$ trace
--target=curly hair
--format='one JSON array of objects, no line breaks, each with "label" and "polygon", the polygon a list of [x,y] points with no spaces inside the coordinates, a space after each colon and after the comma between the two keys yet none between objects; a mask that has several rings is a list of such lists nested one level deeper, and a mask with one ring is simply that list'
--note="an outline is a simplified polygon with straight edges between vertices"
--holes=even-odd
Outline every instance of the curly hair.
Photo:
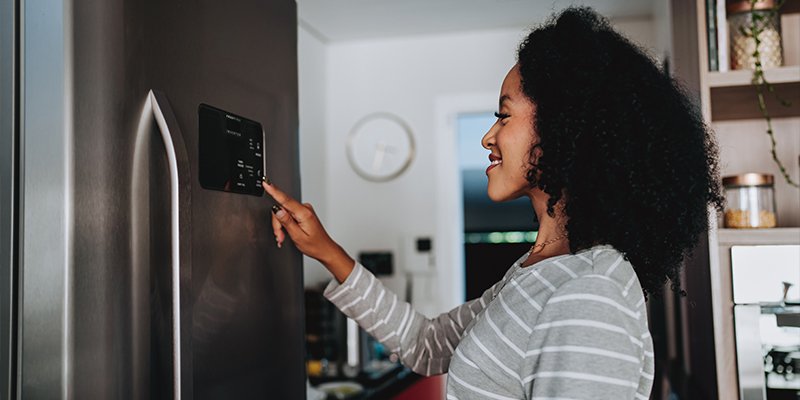
[{"label": "curly hair", "polygon": [[609,244],[621,252],[634,267],[645,293],[659,293],[668,278],[674,290],[679,290],[679,274],[683,260],[696,245],[700,234],[707,231],[709,205],[721,211],[724,201],[720,191],[717,146],[698,110],[681,87],[642,50],[611,28],[609,22],[589,8],[568,8],[531,32],[521,43],[517,53],[523,91],[536,106],[534,127],[542,155],[534,161],[533,148],[527,179],[532,187],[538,187],[549,195],[548,212],[553,217],[555,204],[563,199],[570,249],[573,253],[600,244]]}]

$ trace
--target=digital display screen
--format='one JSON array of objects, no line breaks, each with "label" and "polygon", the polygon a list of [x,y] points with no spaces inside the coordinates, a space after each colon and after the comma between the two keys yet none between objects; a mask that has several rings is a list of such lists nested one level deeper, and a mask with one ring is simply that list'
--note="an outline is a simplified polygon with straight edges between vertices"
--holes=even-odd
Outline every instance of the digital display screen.
[{"label": "digital display screen", "polygon": [[361,252],[358,257],[361,264],[369,271],[378,276],[387,276],[393,274],[393,269],[392,252]]},{"label": "digital display screen", "polygon": [[206,189],[262,196],[261,178],[264,172],[264,147],[263,130],[260,123],[205,104],[200,104],[198,108],[199,124],[199,177],[201,186]]}]

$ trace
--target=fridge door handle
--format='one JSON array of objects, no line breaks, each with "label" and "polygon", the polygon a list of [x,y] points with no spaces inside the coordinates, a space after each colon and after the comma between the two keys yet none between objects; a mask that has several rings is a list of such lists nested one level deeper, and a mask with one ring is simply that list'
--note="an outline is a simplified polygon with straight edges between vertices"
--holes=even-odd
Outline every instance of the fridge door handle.
[{"label": "fridge door handle", "polygon": [[[156,90],[149,90],[139,123],[136,150],[134,157],[134,168],[132,205],[134,218],[133,225],[134,268],[146,268],[147,261],[137,258],[136,251],[147,247],[146,241],[140,237],[146,229],[141,225],[140,218],[144,218],[141,206],[136,204],[141,201],[139,193],[146,181],[146,168],[143,157],[146,152],[142,145],[146,142],[147,135],[153,135],[151,139],[158,140],[154,136],[160,136],[166,152],[169,175],[169,220],[170,260],[172,319],[171,333],[173,365],[173,398],[179,400],[183,397],[191,399],[192,395],[191,326],[190,293],[181,291],[181,288],[190,288],[191,272],[191,184],[188,155],[176,117],[165,94]],[[158,127],[159,135],[155,135],[152,129],[153,123]],[[146,311],[140,309],[139,314]]]},{"label": "fridge door handle", "polygon": [[161,138],[166,149],[170,180],[170,231],[172,298],[172,313],[173,319],[172,323],[173,345],[173,376],[174,400],[181,400],[181,333],[180,286],[180,220],[179,187],[177,158],[170,128],[165,117],[165,112],[172,116],[172,111],[163,93],[157,93],[152,90],[148,93],[148,100],[151,105],[154,118],[161,134]]}]

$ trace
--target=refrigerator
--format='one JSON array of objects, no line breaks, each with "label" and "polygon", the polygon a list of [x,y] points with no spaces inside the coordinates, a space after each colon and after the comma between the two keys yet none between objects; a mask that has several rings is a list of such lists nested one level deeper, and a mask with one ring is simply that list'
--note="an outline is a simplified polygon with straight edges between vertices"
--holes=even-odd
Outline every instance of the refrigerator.
[{"label": "refrigerator", "polygon": [[238,0],[229,2],[202,0],[0,0],[0,362],[0,399],[305,399],[304,320],[301,255],[290,248],[276,248],[270,221],[272,201],[259,188],[259,176],[266,175],[293,196],[300,197],[297,94],[297,24],[295,0]]}]

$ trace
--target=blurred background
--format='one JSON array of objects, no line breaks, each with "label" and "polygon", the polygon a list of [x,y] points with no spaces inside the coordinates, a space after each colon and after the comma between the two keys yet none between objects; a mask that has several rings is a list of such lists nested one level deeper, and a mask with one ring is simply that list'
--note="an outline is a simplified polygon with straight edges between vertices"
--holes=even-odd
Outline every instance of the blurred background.
[{"label": "blurred background", "polygon": [[[746,68],[719,62],[733,56],[719,49],[727,47],[727,27],[735,12],[726,15],[726,1],[560,1],[538,2],[507,0],[481,1],[346,1],[298,0],[298,27],[300,123],[300,154],[303,200],[314,204],[331,235],[355,257],[379,270],[382,281],[429,316],[444,312],[490,287],[536,238],[537,222],[527,199],[501,204],[491,203],[486,194],[487,151],[480,146],[480,139],[493,122],[501,81],[514,62],[517,45],[529,30],[569,4],[589,5],[610,19],[614,26],[684,84],[719,136],[724,176],[755,171],[774,174],[779,228],[763,231],[721,229],[704,237],[687,265],[683,284],[688,296],[683,297],[670,291],[649,301],[651,328],[656,346],[657,374],[653,399],[767,398],[766,382],[746,390],[746,369],[757,378],[775,367],[767,359],[773,347],[751,326],[738,344],[757,352],[747,368],[738,356],[734,331],[730,247],[758,244],[796,244],[800,239],[800,197],[797,190],[784,182],[770,157],[768,144]],[[339,346],[323,346],[317,304],[325,307],[318,294],[331,277],[315,261],[304,259],[307,295],[319,301],[308,303],[309,359],[362,365],[369,362],[374,344],[364,343],[359,361],[343,353],[346,322],[339,322]],[[798,90],[798,17],[796,4],[787,1],[778,17],[783,31],[783,63],[774,67],[780,92],[794,99]],[[790,173],[797,177],[800,148],[800,115],[796,106],[773,120],[780,156],[787,160]],[[362,138],[369,135],[397,142],[396,164],[382,171],[372,163],[376,157]],[[796,352],[800,330],[778,326],[767,312],[760,331]],[[791,373],[783,390],[769,389],[770,399],[800,397]],[[766,256],[750,268],[761,268],[771,262],[794,264],[800,251],[793,248],[789,256]],[[781,278],[761,284],[770,298],[781,293]],[[406,136],[412,136],[414,152],[409,152]],[[745,324],[759,325],[758,315]],[[788,272],[800,276],[798,268]]]}]

